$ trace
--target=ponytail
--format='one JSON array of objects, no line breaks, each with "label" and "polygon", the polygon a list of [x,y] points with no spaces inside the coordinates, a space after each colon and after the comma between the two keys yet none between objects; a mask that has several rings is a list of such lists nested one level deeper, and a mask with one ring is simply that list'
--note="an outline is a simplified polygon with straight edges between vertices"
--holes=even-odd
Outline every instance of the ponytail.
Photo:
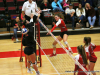
[{"label": "ponytail", "polygon": [[89,43],[88,38],[89,37],[84,37],[85,45],[83,46],[88,46],[88,41]]},{"label": "ponytail", "polygon": [[86,53],[83,46],[81,45],[77,47],[79,53],[82,57],[84,64],[88,65],[86,54]]}]

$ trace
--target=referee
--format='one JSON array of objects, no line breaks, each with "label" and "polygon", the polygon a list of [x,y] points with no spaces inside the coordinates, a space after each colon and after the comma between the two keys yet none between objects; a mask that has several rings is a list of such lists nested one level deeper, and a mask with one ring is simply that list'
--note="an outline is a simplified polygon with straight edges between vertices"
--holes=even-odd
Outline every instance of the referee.
[{"label": "referee", "polygon": [[[22,8],[22,12],[23,18],[24,18],[29,21],[30,21],[31,17],[31,13],[36,13],[38,10],[36,2],[32,1],[33,0],[29,0],[25,2],[24,3]],[[24,13],[25,13],[25,14],[24,15]]]}]

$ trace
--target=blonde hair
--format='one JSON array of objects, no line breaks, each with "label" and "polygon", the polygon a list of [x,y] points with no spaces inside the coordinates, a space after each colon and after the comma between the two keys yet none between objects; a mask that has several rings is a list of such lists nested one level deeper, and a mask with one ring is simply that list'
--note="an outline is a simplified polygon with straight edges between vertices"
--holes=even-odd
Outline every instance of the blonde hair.
[{"label": "blonde hair", "polygon": [[[44,0],[41,2],[44,3]],[[47,1],[48,3],[48,0]]]},{"label": "blonde hair", "polygon": [[87,6],[86,7],[87,4],[91,7],[92,6],[88,3],[87,2],[85,5],[85,9]]}]

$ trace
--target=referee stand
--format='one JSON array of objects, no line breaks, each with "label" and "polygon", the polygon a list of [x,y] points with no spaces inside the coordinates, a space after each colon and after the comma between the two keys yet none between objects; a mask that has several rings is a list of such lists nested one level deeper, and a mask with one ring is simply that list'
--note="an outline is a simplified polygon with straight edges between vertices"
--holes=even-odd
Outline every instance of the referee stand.
[{"label": "referee stand", "polygon": [[[34,24],[35,26],[33,27],[35,32],[35,37],[40,46],[40,25],[38,21],[36,24]],[[40,63],[40,68],[42,66],[41,50],[40,47],[38,46],[38,50],[37,50],[37,46],[36,46],[36,59],[38,55],[38,60],[36,60],[37,61],[37,63]],[[23,62],[23,58],[22,58],[24,52],[23,52],[24,50],[23,50],[22,40],[23,40],[23,34],[22,34],[22,38],[21,38],[21,54],[20,54],[20,59],[19,62]],[[27,69],[27,59],[25,55],[25,65]],[[35,28],[34,27],[35,27]],[[36,45],[37,45],[37,44]]]}]

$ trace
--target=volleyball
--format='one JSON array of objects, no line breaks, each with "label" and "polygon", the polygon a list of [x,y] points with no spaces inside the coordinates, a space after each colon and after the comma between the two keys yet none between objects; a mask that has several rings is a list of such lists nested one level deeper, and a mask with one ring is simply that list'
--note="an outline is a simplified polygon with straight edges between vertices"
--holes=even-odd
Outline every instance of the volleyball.
[{"label": "volleyball", "polygon": [[22,29],[22,33],[24,33],[28,31],[26,30],[28,29],[24,28]]}]

